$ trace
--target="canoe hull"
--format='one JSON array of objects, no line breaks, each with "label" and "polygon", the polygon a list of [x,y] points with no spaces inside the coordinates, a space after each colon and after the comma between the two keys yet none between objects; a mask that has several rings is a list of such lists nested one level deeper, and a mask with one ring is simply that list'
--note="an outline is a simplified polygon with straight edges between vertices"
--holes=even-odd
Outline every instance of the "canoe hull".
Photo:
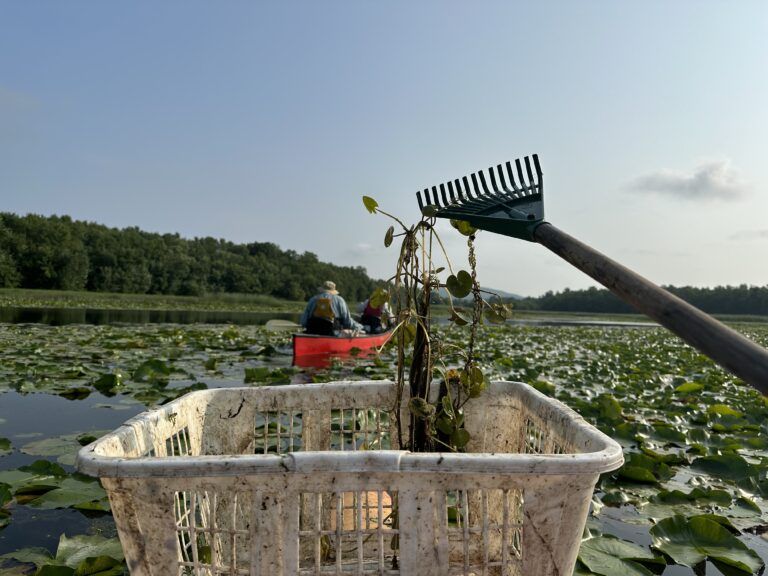
[{"label": "canoe hull", "polygon": [[367,350],[381,346],[390,338],[392,332],[386,332],[379,334],[366,334],[358,336],[326,336],[300,333],[293,335],[293,351],[294,357],[323,355],[325,354],[348,353],[354,349]]}]

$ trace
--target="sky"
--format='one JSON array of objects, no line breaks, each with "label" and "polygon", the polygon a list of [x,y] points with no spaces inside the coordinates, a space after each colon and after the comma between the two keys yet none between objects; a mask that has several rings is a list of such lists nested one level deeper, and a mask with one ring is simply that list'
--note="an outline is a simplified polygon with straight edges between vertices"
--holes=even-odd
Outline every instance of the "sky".
[{"label": "sky", "polygon": [[[545,220],[656,283],[675,286],[768,285],[768,4],[762,0],[599,1],[595,0],[497,1],[198,1],[0,1],[0,212],[65,216],[118,228],[132,227],[190,238],[211,236],[239,243],[268,242],[339,265],[365,267],[373,278],[387,278],[395,271],[396,251],[383,245],[390,219],[365,211],[364,194],[409,225],[420,217],[415,191],[536,152],[544,173]],[[478,279],[483,286],[527,296],[597,285],[593,280],[538,244],[481,231],[477,238]],[[442,222],[439,230],[453,266],[466,269],[465,240]]]}]

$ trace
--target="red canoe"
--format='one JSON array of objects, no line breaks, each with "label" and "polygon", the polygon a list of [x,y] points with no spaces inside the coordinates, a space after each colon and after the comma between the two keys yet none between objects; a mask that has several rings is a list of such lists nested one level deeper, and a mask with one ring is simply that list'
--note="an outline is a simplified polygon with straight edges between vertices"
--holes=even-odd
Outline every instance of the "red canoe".
[{"label": "red canoe", "polygon": [[354,349],[367,350],[381,346],[391,337],[391,331],[378,334],[364,334],[357,336],[329,336],[300,333],[293,335],[293,352],[294,358],[305,356],[313,356],[339,353],[340,354],[349,353]]}]

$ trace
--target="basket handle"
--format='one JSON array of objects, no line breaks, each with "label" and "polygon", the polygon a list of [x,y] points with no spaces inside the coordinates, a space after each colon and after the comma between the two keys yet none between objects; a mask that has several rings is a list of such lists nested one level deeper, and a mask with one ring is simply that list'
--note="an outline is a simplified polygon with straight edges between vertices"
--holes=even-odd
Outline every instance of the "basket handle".
[{"label": "basket handle", "polygon": [[667,328],[685,341],[764,394],[768,396],[768,351],[742,335],[674,295],[569,235],[547,222],[543,222],[533,230],[533,239],[597,281],[623,300]]}]

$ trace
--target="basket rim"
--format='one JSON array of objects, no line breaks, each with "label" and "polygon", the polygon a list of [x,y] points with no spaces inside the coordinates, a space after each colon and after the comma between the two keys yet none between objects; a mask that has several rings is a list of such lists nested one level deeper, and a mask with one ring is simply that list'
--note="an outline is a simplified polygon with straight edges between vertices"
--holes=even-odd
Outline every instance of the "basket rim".
[{"label": "basket rim", "polygon": [[106,442],[149,420],[167,415],[177,407],[195,397],[227,393],[247,396],[262,393],[285,393],[293,391],[308,393],[329,393],[337,389],[348,389],[350,385],[371,389],[393,386],[394,382],[387,380],[369,381],[340,381],[318,384],[301,384],[277,386],[221,388],[191,392],[165,405],[135,416],[118,428],[78,451],[75,467],[81,473],[102,478],[187,478],[191,477],[202,478],[266,474],[321,473],[437,473],[451,475],[484,474],[535,475],[594,475],[617,469],[623,462],[623,449],[618,443],[584,420],[582,416],[556,399],[548,397],[527,384],[502,380],[492,382],[491,389],[495,395],[519,394],[526,403],[545,404],[576,429],[575,434],[589,441],[597,449],[589,452],[557,454],[483,453],[461,453],[443,452],[415,453],[399,450],[333,451],[309,451],[293,452],[280,455],[270,454],[146,457],[109,456],[99,452]]}]

